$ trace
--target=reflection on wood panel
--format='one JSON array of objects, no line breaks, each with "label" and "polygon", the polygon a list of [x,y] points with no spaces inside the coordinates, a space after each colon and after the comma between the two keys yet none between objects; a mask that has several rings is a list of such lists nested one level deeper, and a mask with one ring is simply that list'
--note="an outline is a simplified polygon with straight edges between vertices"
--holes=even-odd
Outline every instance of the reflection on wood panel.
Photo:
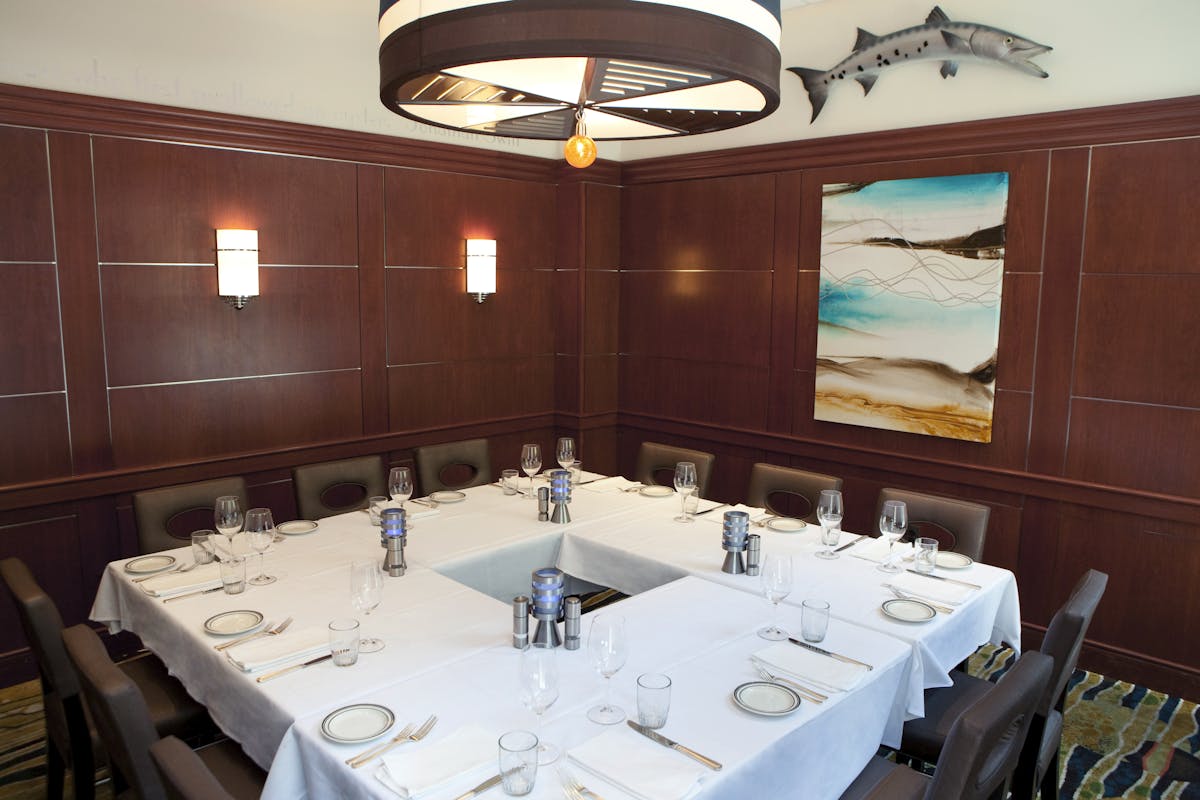
[{"label": "reflection on wood panel", "polygon": [[546,355],[475,361],[462,361],[389,367],[390,430],[397,431],[554,411],[554,356]]},{"label": "reflection on wood panel", "polygon": [[765,425],[767,378],[767,369],[759,367],[623,355],[620,361],[620,407],[622,411],[660,415],[671,418],[760,430]]}]

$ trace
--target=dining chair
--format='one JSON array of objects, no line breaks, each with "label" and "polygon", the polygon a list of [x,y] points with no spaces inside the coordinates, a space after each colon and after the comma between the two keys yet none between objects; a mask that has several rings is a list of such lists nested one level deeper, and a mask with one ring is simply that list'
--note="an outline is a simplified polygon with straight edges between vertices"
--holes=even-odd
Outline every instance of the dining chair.
[{"label": "dining chair", "polygon": [[[81,689],[99,733],[108,748],[111,764],[140,800],[166,800],[169,796],[148,751],[161,736],[151,716],[147,700],[136,683],[111,660],[99,636],[88,625],[78,624],[62,631],[62,639],[67,653],[79,674]],[[241,752],[240,747],[228,740],[203,748],[197,753],[211,771],[222,776],[228,775],[241,792],[253,788],[257,769]],[[234,796],[255,797],[259,795],[242,793]],[[262,781],[257,784],[260,795]]]},{"label": "dining chair", "polygon": [[150,755],[162,781],[169,800],[256,800],[261,794],[267,775],[240,752],[240,748],[229,739],[212,746],[227,750],[219,760],[205,748],[198,752],[176,737],[168,736],[150,745]]},{"label": "dining chair", "polygon": [[[1013,800],[1032,800],[1040,790],[1046,800],[1058,797],[1058,757],[1063,727],[1063,713],[1068,683],[1075,669],[1087,629],[1106,588],[1108,575],[1095,570],[1090,570],[1080,578],[1067,601],[1052,618],[1041,647],[1041,653],[1051,658],[1054,666],[1051,678],[1036,705],[1030,735],[1020,755],[1012,787]],[[994,691],[998,685],[956,670],[951,673],[953,686],[928,690],[925,694],[925,716],[905,723],[900,753],[930,763],[937,761],[944,748],[948,733],[961,710]]]},{"label": "dining chair", "polygon": [[1003,800],[1034,716],[1034,708],[1051,677],[1053,659],[1038,652],[1030,652],[1022,656],[1014,667],[995,685],[995,689],[964,708],[949,730],[933,776],[927,776],[910,767],[875,756],[841,796],[841,800]]},{"label": "dining chair", "polygon": [[492,470],[489,444],[486,438],[468,440],[418,447],[415,451],[415,460],[421,493],[427,495],[435,491],[456,490],[492,483]]},{"label": "dining chair", "polygon": [[[752,466],[747,494],[746,505],[758,508],[764,508],[774,514],[799,518],[813,524],[817,523],[816,513],[821,490],[841,490],[843,482],[841,478],[833,476],[760,462]],[[781,504],[772,503],[772,497],[780,494],[786,495]],[[799,504],[799,509],[792,506]]]},{"label": "dining chair", "polygon": [[191,531],[213,527],[212,513],[215,500],[218,496],[235,495],[239,497],[243,509],[247,508],[247,494],[245,481],[241,476],[159,488],[135,493],[133,503],[140,553],[147,553],[176,548],[188,544]]},{"label": "dining chair", "polygon": [[937,539],[939,550],[961,553],[976,561],[982,561],[990,511],[990,506],[944,497],[891,488],[883,488],[878,495],[875,519],[879,518],[884,502],[891,500],[904,501],[907,507],[908,527],[906,538],[927,537]]},{"label": "dining chair", "polygon": [[659,480],[660,475],[669,473],[673,476],[676,464],[680,462],[693,462],[696,467],[698,496],[707,497],[708,484],[715,459],[714,454],[652,442],[643,442],[639,450],[633,479],[645,485],[673,485],[670,479]]},{"label": "dining chair", "polygon": [[293,483],[299,516],[307,520],[314,520],[368,507],[368,497],[387,495],[387,490],[382,458],[378,455],[362,457],[295,467],[292,472]]},{"label": "dining chair", "polygon": [[[71,768],[74,778],[74,797],[93,798],[95,769],[106,761],[104,748],[89,724],[81,698],[79,678],[64,648],[62,619],[55,603],[36,581],[25,563],[19,559],[10,557],[0,561],[0,577],[14,601],[20,622],[38,664],[47,734],[47,797],[63,797],[65,770]],[[181,684],[168,674],[162,662],[150,653],[120,663],[118,667],[147,697],[151,716],[157,730],[193,737],[200,736],[215,730],[204,708],[191,699]]]}]

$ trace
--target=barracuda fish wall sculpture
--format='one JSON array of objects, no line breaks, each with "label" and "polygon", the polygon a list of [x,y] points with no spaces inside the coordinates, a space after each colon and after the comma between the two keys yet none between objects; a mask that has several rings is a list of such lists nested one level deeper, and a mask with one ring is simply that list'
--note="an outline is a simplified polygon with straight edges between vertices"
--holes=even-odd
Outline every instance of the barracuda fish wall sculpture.
[{"label": "barracuda fish wall sculpture", "polygon": [[868,95],[884,68],[912,61],[927,60],[942,60],[941,74],[944,79],[957,74],[958,59],[969,57],[995,62],[1041,78],[1049,77],[1047,73],[1029,60],[1052,49],[1009,32],[977,23],[951,21],[940,8],[935,6],[928,16],[924,25],[908,28],[883,36],[877,36],[859,28],[852,53],[832,69],[825,71],[796,67],[787,68],[801,79],[809,96],[814,122],[824,105],[831,87],[848,79],[857,81]]}]

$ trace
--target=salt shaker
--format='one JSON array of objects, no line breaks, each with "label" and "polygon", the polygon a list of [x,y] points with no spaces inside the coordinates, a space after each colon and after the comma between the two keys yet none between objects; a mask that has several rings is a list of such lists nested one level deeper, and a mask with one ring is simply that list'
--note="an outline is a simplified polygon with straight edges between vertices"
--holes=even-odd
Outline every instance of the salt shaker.
[{"label": "salt shaker", "polygon": [[759,576],[761,567],[761,540],[759,534],[750,534],[747,539],[746,570],[746,575],[751,576]]},{"label": "salt shaker", "polygon": [[514,596],[513,603],[513,648],[524,650],[528,645],[529,596]]},{"label": "salt shaker", "polygon": [[581,599],[577,596],[568,596],[564,602],[564,649],[569,650],[578,650],[581,645]]},{"label": "salt shaker", "polygon": [[541,487],[537,489],[538,505],[538,521],[550,521],[549,510],[550,491],[549,487]]}]

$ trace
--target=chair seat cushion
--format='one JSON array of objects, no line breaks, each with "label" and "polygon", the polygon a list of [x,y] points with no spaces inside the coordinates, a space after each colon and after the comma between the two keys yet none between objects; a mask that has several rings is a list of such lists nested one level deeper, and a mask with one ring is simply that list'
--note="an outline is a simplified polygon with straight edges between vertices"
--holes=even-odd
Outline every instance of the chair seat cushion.
[{"label": "chair seat cushion", "polygon": [[242,750],[236,742],[227,739],[212,745],[201,748],[196,753],[227,792],[234,798],[259,798],[262,793],[266,775]]},{"label": "chair seat cushion", "polygon": [[204,707],[189,696],[181,683],[170,675],[161,660],[149,653],[118,663],[119,668],[138,686],[144,698],[151,718],[160,736],[174,735],[186,740],[210,733],[216,729]]},{"label": "chair seat cushion", "polygon": [[924,797],[930,782],[929,778],[905,766],[898,765],[876,755],[841,796],[840,800],[918,800]]},{"label": "chair seat cushion", "polygon": [[964,711],[992,690],[994,684],[954,669],[950,674],[953,681],[953,686],[927,690],[924,694],[925,715],[921,718],[908,721],[904,725],[900,752],[930,764],[936,763],[950,728]]}]

